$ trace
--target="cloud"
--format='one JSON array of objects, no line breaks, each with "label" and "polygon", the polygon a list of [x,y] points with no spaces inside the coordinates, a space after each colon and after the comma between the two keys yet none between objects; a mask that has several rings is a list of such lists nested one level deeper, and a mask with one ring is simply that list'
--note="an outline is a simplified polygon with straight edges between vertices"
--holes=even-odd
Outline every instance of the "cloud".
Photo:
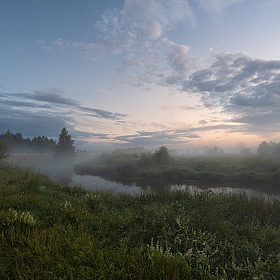
[{"label": "cloud", "polygon": [[81,139],[80,141],[83,142],[85,138],[86,139],[94,139],[105,140],[109,139],[109,134],[105,133],[97,133],[87,132],[79,130],[74,130],[72,134],[71,132],[71,136],[72,136],[78,139],[78,140]]},{"label": "cloud", "polygon": [[185,45],[179,45],[165,37],[166,32],[179,22],[183,22],[187,23],[191,26],[195,26],[195,18],[194,13],[187,0],[125,0],[123,10],[115,9],[102,13],[100,20],[96,22],[95,28],[99,31],[100,36],[100,40],[93,42],[71,42],[60,38],[49,43],[38,40],[36,44],[60,51],[74,50],[81,55],[84,59],[95,60],[100,59],[107,55],[118,55],[120,64],[117,70],[123,74],[121,81],[142,89],[149,90],[150,85],[154,84],[172,87],[199,62],[191,55],[189,47]]},{"label": "cloud", "polygon": [[10,107],[8,108],[14,107],[21,108],[19,107],[26,108],[52,108],[52,106],[45,104],[44,105],[40,104],[34,104],[33,102],[29,102],[13,100],[7,100],[4,102],[5,106]]},{"label": "cloud", "polygon": [[[73,135],[79,136],[75,128],[80,120],[80,116],[88,116],[96,119],[97,120],[101,119],[115,122],[123,120],[127,117],[127,114],[123,114],[90,107],[82,106],[81,103],[71,98],[63,96],[59,93],[53,92],[54,88],[51,92],[34,91],[29,93],[16,93],[12,94],[8,93],[0,93],[0,108],[1,112],[0,121],[1,133],[10,130],[16,132],[20,132],[24,135],[31,136],[46,135],[50,137],[56,137],[62,128],[66,127],[70,130],[74,131]],[[93,138],[104,139],[109,136],[106,134],[91,134]]]},{"label": "cloud", "polygon": [[[194,139],[199,139],[202,137],[197,133],[202,132],[211,131],[215,130],[218,131],[220,130],[232,132],[242,130],[243,125],[237,124],[221,124],[217,125],[208,125],[189,128],[169,130],[155,131],[138,131],[134,134],[118,136],[113,139],[135,146],[150,146],[157,147],[163,145],[180,145],[188,143]],[[203,122],[204,125],[207,122]]]},{"label": "cloud", "polygon": [[40,101],[44,101],[52,104],[56,104],[68,106],[76,106],[80,103],[70,98],[66,98],[56,93],[49,93],[37,91],[34,91],[35,94],[31,95],[29,95],[29,98],[35,100]]},{"label": "cloud", "polygon": [[[130,38],[137,38],[144,41],[149,40],[155,40],[160,38],[165,30],[172,27],[172,25],[176,22],[184,20],[194,21],[194,14],[187,1],[181,0],[175,0],[171,1],[165,0],[125,0],[123,10],[114,9],[113,11],[106,11],[101,16],[102,20],[95,23],[100,32],[107,35],[104,42],[110,42],[113,38],[118,42],[119,38],[127,39]],[[127,44],[123,43],[124,47]],[[124,42],[130,41],[128,39]]]},{"label": "cloud", "polygon": [[[221,124],[217,125],[213,125],[201,126],[189,128],[183,129],[179,129],[175,131],[176,134],[187,135],[197,135],[195,134],[192,133],[196,132],[201,132],[217,130],[227,130],[233,132],[231,131],[236,131],[240,130],[241,125],[231,124]],[[198,137],[195,138],[199,138],[199,136],[197,134]],[[205,123],[204,121],[203,123]],[[193,136],[192,138],[194,138]]]},{"label": "cloud", "polygon": [[199,95],[203,105],[208,108],[219,108],[223,114],[232,116],[231,122],[247,124],[248,131],[252,131],[259,132],[264,130],[268,124],[272,128],[278,128],[278,124],[280,120],[279,108],[280,104],[280,60],[266,60],[253,57],[245,53],[236,52],[234,53],[216,53],[212,53],[213,60],[212,64],[208,67],[195,72],[188,77],[182,85],[182,91],[195,93]]},{"label": "cloud", "polygon": [[198,122],[198,123],[203,125],[208,123],[208,121],[206,120],[202,120]]},{"label": "cloud", "polygon": [[[116,113],[99,109],[82,106],[80,105],[81,103],[71,98],[64,97],[57,93],[42,92],[38,91],[33,91],[33,93],[24,93],[8,94],[4,94],[0,95],[1,100],[2,102],[2,106],[7,105],[15,107],[21,107],[44,108],[46,109],[49,108],[57,109],[62,108],[74,109],[96,118],[100,118],[116,120],[122,119],[128,116],[126,114]],[[27,102],[24,100],[31,100],[34,102]],[[22,101],[18,101],[18,98],[22,99]]]},{"label": "cloud", "polygon": [[128,0],[124,2],[124,10],[105,11],[102,15],[102,20],[97,22],[96,26],[103,36],[103,40],[100,43],[101,49],[113,53],[117,53],[121,54],[120,65],[117,70],[126,75],[123,79],[124,82],[141,89],[148,90],[152,84],[172,86],[190,70],[190,65],[194,66],[197,61],[192,60],[189,47],[184,45],[179,45],[167,39],[164,34],[168,30],[174,25],[180,21],[184,21],[194,25],[194,13],[187,1],[181,0],[175,0],[171,1],[163,0]]},{"label": "cloud", "polygon": [[14,133],[20,132],[26,137],[32,137],[40,135],[44,135],[50,137],[57,137],[63,127],[67,127],[69,130],[73,130],[74,126],[73,127],[74,120],[70,117],[63,114],[55,113],[49,113],[45,112],[44,114],[23,109],[15,109],[7,108],[6,110],[1,107],[0,124],[1,130],[1,134],[9,130]]},{"label": "cloud", "polygon": [[101,118],[108,119],[117,120],[122,119],[128,116],[127,114],[114,113],[107,111],[104,110],[91,108],[85,107],[79,106],[81,107],[78,107],[81,111],[86,112],[88,116],[92,116],[97,118]]},{"label": "cloud", "polygon": [[[39,105],[44,106],[49,108],[55,106],[79,106],[80,102],[77,101],[71,98],[68,98],[61,95],[66,93],[64,90],[60,89],[51,89],[50,91],[40,92],[42,91],[37,91],[35,90],[28,93],[1,93],[0,96],[2,102],[9,102],[10,105],[16,105],[14,104],[25,106],[31,106],[35,107]],[[30,104],[30,100],[32,101]]]},{"label": "cloud", "polygon": [[199,105],[195,105],[197,106],[179,106],[179,109],[184,110],[190,111],[193,110],[200,110],[204,109],[203,106]]},{"label": "cloud", "polygon": [[149,131],[151,132],[143,131],[139,131],[135,134],[120,136],[119,136],[114,139],[124,142],[128,143],[132,145],[141,146],[156,146],[172,144],[178,145],[188,143],[190,138],[191,139],[196,138],[200,138],[200,136],[192,133],[189,132],[191,131],[186,131],[182,132],[178,130],[167,130],[163,131]]}]

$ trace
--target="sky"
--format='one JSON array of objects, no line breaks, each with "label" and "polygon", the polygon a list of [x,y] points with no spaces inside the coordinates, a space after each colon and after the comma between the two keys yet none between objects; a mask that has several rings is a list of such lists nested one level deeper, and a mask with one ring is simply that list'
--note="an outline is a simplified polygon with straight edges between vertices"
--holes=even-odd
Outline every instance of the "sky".
[{"label": "sky", "polygon": [[247,147],[257,146],[263,141],[280,141],[280,0],[83,0],[2,0],[0,13],[0,134],[9,130],[13,133],[21,132],[24,138],[44,135],[50,138],[57,139],[63,127],[67,129],[77,148],[89,151],[134,147],[156,148],[163,145],[171,149],[184,149],[208,146],[230,147],[242,143]]}]

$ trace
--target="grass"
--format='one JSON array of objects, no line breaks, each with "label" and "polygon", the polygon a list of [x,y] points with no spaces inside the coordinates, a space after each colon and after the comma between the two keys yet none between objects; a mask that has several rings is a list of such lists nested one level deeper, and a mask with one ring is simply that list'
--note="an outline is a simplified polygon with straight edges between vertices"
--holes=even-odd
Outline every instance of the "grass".
[{"label": "grass", "polygon": [[267,158],[254,155],[246,157],[235,156],[209,157],[189,157],[185,156],[177,157],[170,157],[169,163],[161,164],[152,161],[152,155],[148,156],[144,154],[138,156],[132,155],[115,155],[114,153],[111,155],[101,155],[87,162],[76,164],[74,167],[76,174],[84,175],[85,174],[101,176],[110,176],[148,178],[163,178],[169,180],[198,180],[219,182],[258,183],[279,183],[280,175],[280,163],[278,159],[274,158]]},{"label": "grass", "polygon": [[188,190],[180,191],[150,193],[134,196],[123,194],[116,196],[109,192],[88,192],[79,187],[70,188],[59,184],[42,175],[11,167],[2,167],[0,169],[0,279],[280,279],[280,202],[275,200],[267,201],[261,197],[249,197],[244,194],[216,194],[208,190],[191,194]]}]

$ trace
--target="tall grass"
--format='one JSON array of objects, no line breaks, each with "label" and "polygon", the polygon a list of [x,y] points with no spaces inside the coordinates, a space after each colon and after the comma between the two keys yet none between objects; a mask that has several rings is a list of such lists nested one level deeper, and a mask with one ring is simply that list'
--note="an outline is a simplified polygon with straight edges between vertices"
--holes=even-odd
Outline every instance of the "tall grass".
[{"label": "tall grass", "polygon": [[208,190],[191,194],[188,190],[167,192],[151,193],[134,196],[123,194],[116,196],[110,192],[88,192],[78,187],[70,188],[51,181],[47,177],[10,167],[0,167],[0,279],[280,279],[280,201],[266,201],[261,197],[249,197],[244,194],[216,194]]}]

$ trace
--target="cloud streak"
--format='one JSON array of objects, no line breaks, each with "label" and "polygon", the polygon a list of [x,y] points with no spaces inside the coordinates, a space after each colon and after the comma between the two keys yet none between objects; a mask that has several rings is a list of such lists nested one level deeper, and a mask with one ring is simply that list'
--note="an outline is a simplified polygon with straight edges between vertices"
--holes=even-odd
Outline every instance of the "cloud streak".
[{"label": "cloud streak", "polygon": [[153,131],[151,132],[139,131],[135,134],[120,136],[116,137],[115,139],[122,142],[125,142],[132,145],[137,146],[151,146],[149,145],[156,146],[162,145],[173,144],[178,145],[187,143],[188,142],[190,138],[200,138],[200,136],[188,133],[181,134],[180,132],[172,131]]},{"label": "cloud streak", "polygon": [[[52,93],[36,91],[31,93],[1,94],[0,98],[1,100],[1,106],[9,106],[14,108],[18,108],[31,107],[35,109],[56,109],[63,108],[74,109],[81,112],[86,113],[90,116],[97,118],[101,118],[115,120],[125,119],[128,115],[127,114],[115,113],[105,110],[81,106],[81,103],[71,98],[64,97],[57,93]],[[30,100],[34,102],[27,102],[24,100]],[[18,101],[18,99],[22,99],[22,101]]]},{"label": "cloud streak", "polygon": [[189,142],[194,139],[199,139],[202,137],[197,133],[218,130],[231,131],[236,131],[240,128],[235,125],[228,125],[225,124],[221,125],[217,125],[201,126],[183,129],[179,129],[158,131],[137,131],[137,133],[133,134],[115,137],[114,139],[123,142],[133,145],[143,146],[147,146],[151,145],[155,146],[172,144],[173,145],[178,145],[185,144]]},{"label": "cloud streak", "polygon": [[[46,134],[51,137],[56,137],[62,127],[66,127],[75,131],[75,127],[79,119],[78,115],[88,116],[98,120],[98,119],[102,119],[114,122],[120,121],[126,119],[128,115],[119,113],[112,112],[100,109],[82,106],[81,103],[71,98],[65,97],[58,93],[34,91],[30,93],[17,93],[13,94],[5,93],[0,93],[0,108],[1,112],[0,119],[0,125],[2,130],[12,130],[16,132],[24,132],[24,134],[29,135]],[[107,134],[95,134],[89,133],[94,137],[106,139]],[[74,134],[78,136],[78,133]]]}]

